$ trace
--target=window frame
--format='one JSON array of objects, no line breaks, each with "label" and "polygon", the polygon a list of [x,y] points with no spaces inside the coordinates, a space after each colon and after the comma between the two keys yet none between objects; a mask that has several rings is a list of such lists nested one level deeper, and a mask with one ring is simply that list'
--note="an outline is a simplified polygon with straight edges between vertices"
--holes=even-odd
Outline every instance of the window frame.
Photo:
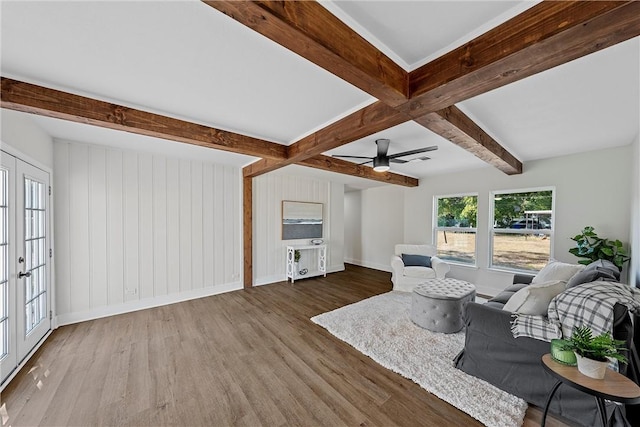
[{"label": "window frame", "polygon": [[513,229],[509,228],[501,229],[499,234],[514,234],[521,235],[544,234],[548,236],[550,248],[549,251],[549,260],[554,258],[555,221],[556,215],[556,186],[546,186],[544,187],[537,187],[520,189],[498,190],[493,190],[489,192],[488,239],[488,270],[501,271],[530,274],[540,270],[533,270],[513,268],[494,264],[494,241],[496,228],[494,227],[495,221],[495,199],[496,195],[524,193],[530,193],[547,191],[551,191],[551,229]]},{"label": "window frame", "polygon": [[[479,192],[464,192],[466,193],[461,193],[441,195],[434,195],[433,197],[432,228],[432,243],[436,250],[436,256],[444,260],[448,263],[457,265],[477,268],[478,264],[478,210],[476,213],[476,227],[438,227],[438,201],[441,199],[461,197],[476,197],[476,203],[477,207],[480,199]],[[447,258],[441,258],[438,252],[438,231],[464,232],[467,233],[471,231],[475,234],[474,244],[473,261],[468,263],[449,259]]]}]

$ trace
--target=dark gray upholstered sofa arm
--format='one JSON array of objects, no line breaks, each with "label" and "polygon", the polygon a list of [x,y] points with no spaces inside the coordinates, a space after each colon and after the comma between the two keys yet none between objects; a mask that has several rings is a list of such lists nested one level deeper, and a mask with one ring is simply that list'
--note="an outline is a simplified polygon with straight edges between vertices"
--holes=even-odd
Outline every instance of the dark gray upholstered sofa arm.
[{"label": "dark gray upholstered sofa arm", "polygon": [[[466,329],[465,347],[462,353],[457,357],[457,367],[470,374],[483,379],[514,395],[527,398],[526,400],[539,406],[544,406],[547,390],[550,390],[555,382],[552,377],[544,372],[540,362],[542,355],[549,352],[549,343],[542,341],[524,337],[514,339],[510,327],[512,313],[498,308],[475,303],[470,303],[465,306],[464,317]],[[532,379],[538,382],[534,388],[531,383]]]},{"label": "dark gray upholstered sofa arm", "polygon": [[[541,367],[541,356],[550,352],[550,343],[526,337],[514,338],[510,330],[512,313],[490,305],[469,302],[464,309],[464,321],[466,328],[464,348],[455,360],[456,367],[469,374],[485,380],[503,390],[520,397],[528,402],[540,407],[544,407],[548,393],[555,384],[556,380]],[[599,421],[596,405],[593,398],[579,391],[566,387],[560,387],[550,406],[550,412],[574,423],[582,425],[598,425]],[[629,329],[631,325],[630,318],[623,307],[616,306],[616,335],[621,335],[620,328],[632,334]],[[615,420],[611,425],[626,426],[624,419],[624,408],[609,403],[607,410],[611,419]]]},{"label": "dark gray upholstered sofa arm", "polygon": [[[539,340],[527,338],[519,339],[514,339],[511,329],[511,321],[513,317],[513,313],[498,308],[476,303],[468,303],[465,308],[464,315],[465,325],[467,329],[467,333],[478,334],[493,341],[487,345],[494,351],[498,346],[507,346],[507,348],[511,348],[515,346],[524,350],[534,351],[535,350],[542,351],[549,352],[549,343],[543,342]],[[511,354],[508,360],[512,360]]]}]

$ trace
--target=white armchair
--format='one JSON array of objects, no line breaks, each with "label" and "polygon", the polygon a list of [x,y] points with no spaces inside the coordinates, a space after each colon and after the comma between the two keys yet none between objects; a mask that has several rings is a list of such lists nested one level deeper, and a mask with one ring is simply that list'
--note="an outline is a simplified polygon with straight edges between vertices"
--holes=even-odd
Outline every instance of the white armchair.
[{"label": "white armchair", "polygon": [[[391,258],[393,291],[398,291],[411,292],[419,284],[423,283],[425,279],[436,278],[444,278],[446,274],[450,271],[450,266],[436,256],[436,248],[431,245],[419,245],[397,244],[395,247],[395,253]],[[402,254],[421,255],[431,257],[431,268],[422,266],[405,266],[402,259]]]}]

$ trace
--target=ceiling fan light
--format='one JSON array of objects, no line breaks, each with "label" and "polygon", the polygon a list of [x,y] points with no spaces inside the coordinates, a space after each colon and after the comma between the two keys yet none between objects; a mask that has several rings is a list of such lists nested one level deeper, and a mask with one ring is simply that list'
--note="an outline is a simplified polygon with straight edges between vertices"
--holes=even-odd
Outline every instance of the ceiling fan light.
[{"label": "ceiling fan light", "polygon": [[378,156],[373,159],[373,170],[377,172],[385,172],[389,170],[390,169],[389,164],[389,158],[385,157]]}]

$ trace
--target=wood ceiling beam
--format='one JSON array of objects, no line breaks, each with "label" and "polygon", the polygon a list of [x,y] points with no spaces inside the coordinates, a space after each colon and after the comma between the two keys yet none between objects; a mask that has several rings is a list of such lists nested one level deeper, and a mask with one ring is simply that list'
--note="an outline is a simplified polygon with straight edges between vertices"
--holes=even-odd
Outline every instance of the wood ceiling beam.
[{"label": "wood ceiling beam", "polygon": [[449,107],[459,102],[565,63],[640,35],[640,1],[581,1],[571,2],[544,1],[460,47],[409,73],[410,101],[401,108],[408,114],[415,118]]},{"label": "wood ceiling beam", "polygon": [[442,110],[426,114],[415,120],[418,123],[473,154],[477,157],[509,175],[522,173],[522,163],[512,155],[459,109],[453,105]]},{"label": "wood ceiling beam", "polygon": [[286,151],[287,147],[283,145],[239,134],[135,109],[14,80],[1,77],[1,96],[0,107],[55,118],[165,139],[247,155],[271,159],[284,159],[287,155]]},{"label": "wood ceiling beam", "polygon": [[416,187],[420,184],[418,179],[390,172],[376,172],[370,167],[360,165],[347,161],[328,156],[320,155],[297,162],[301,165],[333,172],[350,175],[386,183],[399,185],[409,187]]},{"label": "wood ceiling beam", "polygon": [[317,2],[313,1],[232,1],[203,1],[208,5],[321,67],[391,106],[397,106],[408,101],[407,72]]},{"label": "wood ceiling beam", "polygon": [[245,175],[254,177],[323,153],[327,151],[405,122],[412,118],[382,102],[378,101],[362,109],[343,118],[312,134],[307,136],[287,147],[287,158],[283,160],[277,160],[263,159],[244,168]]},{"label": "wood ceiling beam", "polygon": [[[243,169],[245,175],[254,177],[315,156],[332,149],[408,121],[411,117],[398,111],[408,104],[406,99],[408,74],[387,57],[323,7],[316,2],[231,1],[204,1],[209,5],[261,34],[376,97],[379,101],[289,146],[287,159],[278,161],[263,159]],[[509,165],[515,158],[495,141],[488,145],[479,140],[473,145],[470,140],[477,132],[469,134],[452,123],[445,125],[442,121],[447,117],[438,116],[439,126],[432,125],[430,129],[437,133],[444,128],[442,136],[449,139],[452,134],[460,135],[454,139],[465,142],[462,146],[474,148],[472,153],[483,159],[492,159],[491,164]],[[495,161],[496,153],[506,153],[503,161]],[[519,161],[515,169],[506,168],[512,173],[523,168]],[[432,123],[434,116],[422,118],[422,122]],[[476,124],[481,134],[487,135]]]},{"label": "wood ceiling beam", "polygon": [[362,109],[349,115],[343,119],[337,121],[289,146],[287,150],[288,160],[294,162],[318,155],[324,152],[387,129],[411,120],[409,116],[389,106],[385,102],[378,101]]}]

